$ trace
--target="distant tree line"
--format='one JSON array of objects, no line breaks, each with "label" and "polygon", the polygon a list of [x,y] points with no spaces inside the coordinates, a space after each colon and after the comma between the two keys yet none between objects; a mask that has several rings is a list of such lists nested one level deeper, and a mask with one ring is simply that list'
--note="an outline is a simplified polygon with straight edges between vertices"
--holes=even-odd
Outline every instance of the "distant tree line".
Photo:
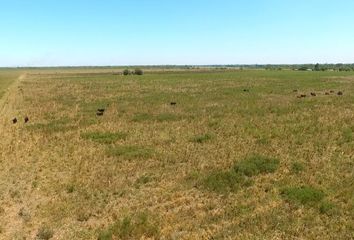
[{"label": "distant tree line", "polygon": [[123,75],[143,75],[144,73],[142,69],[138,68],[138,69],[133,70],[135,71],[128,70],[130,69],[126,69],[123,71]]},{"label": "distant tree line", "polygon": [[[316,63],[318,64],[312,64],[292,65],[264,65],[263,67],[268,70],[278,70],[289,69],[301,71],[354,71],[354,64],[322,64]],[[262,65],[258,65],[258,68],[262,68]]]}]

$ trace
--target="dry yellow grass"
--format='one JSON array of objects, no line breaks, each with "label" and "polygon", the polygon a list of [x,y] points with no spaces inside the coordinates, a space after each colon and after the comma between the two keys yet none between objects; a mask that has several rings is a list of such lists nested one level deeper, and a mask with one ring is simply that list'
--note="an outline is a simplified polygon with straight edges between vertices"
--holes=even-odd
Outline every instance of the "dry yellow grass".
[{"label": "dry yellow grass", "polygon": [[[116,239],[200,239],[353,239],[354,212],[353,187],[354,77],[347,73],[308,73],[263,71],[152,73],[141,76],[121,76],[95,70],[94,74],[55,70],[29,70],[19,78],[3,98],[1,127],[2,135],[0,169],[0,239],[33,239],[52,231],[54,239]],[[207,186],[205,181],[212,179],[216,185],[228,184],[225,173],[232,172],[235,164],[254,154],[279,159],[279,166],[273,171],[244,176],[248,184],[241,185],[234,191],[215,191]],[[307,205],[307,192],[297,200],[297,187],[308,186],[324,193],[324,197]],[[292,89],[305,93],[317,92],[319,96],[298,99]],[[344,91],[344,96],[324,95],[328,90]],[[107,109],[102,117],[95,116],[98,107]],[[10,123],[13,116],[19,117],[18,125]],[[24,116],[31,118],[28,124],[23,123]],[[220,178],[207,178],[216,172]],[[169,105],[174,100],[177,106]]]}]

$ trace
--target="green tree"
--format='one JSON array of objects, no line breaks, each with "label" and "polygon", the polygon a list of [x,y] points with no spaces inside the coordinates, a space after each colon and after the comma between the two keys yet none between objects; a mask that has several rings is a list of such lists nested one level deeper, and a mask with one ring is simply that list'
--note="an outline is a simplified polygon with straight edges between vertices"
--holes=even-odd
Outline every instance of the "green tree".
[{"label": "green tree", "polygon": [[139,75],[143,75],[144,73],[142,69],[135,69],[134,74]]},{"label": "green tree", "polygon": [[123,72],[123,75],[129,75],[130,73],[131,72],[127,69],[126,68]]}]

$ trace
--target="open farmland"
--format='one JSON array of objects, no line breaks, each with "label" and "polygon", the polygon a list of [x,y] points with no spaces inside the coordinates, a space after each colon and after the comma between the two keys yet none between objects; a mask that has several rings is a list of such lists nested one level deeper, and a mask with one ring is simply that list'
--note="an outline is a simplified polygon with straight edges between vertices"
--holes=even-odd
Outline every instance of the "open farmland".
[{"label": "open farmland", "polygon": [[[142,76],[126,76],[113,74],[109,71],[87,69],[75,70],[34,70],[0,71],[1,114],[0,119],[0,239],[246,239],[354,239],[354,74],[349,72],[248,71],[151,71]],[[6,93],[2,94],[14,78],[17,78]],[[97,115],[98,108],[104,110],[102,116]],[[11,123],[16,116],[18,123]],[[27,115],[29,122],[23,123]]]}]

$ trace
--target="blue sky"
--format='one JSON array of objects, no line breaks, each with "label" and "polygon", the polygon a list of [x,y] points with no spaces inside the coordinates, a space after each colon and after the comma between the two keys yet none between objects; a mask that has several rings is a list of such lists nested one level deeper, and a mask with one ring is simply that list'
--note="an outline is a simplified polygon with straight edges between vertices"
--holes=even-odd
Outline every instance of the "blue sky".
[{"label": "blue sky", "polygon": [[120,65],[189,64],[237,64],[290,63],[321,63],[354,62],[354,1],[350,0],[333,1],[325,0],[59,0],[0,0],[0,66]]}]

